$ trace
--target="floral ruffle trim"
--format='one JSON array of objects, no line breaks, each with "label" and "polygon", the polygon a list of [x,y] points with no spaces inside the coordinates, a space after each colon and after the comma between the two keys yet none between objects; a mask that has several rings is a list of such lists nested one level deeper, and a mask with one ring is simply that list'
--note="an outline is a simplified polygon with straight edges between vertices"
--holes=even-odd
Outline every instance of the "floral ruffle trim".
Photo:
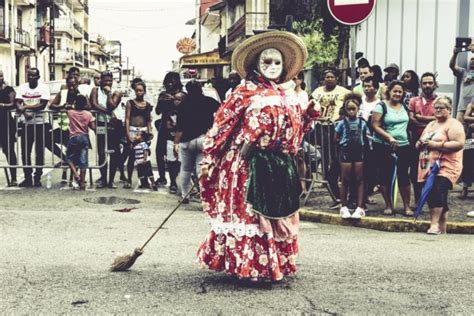
[{"label": "floral ruffle trim", "polygon": [[278,242],[271,238],[255,236],[253,237],[240,237],[230,234],[217,234],[212,230],[199,248],[197,256],[197,260],[201,267],[210,269],[216,271],[224,271],[229,275],[234,276],[240,279],[248,279],[252,281],[272,281],[280,280],[285,276],[294,275],[296,272],[296,258],[298,254],[297,238],[283,242]]},{"label": "floral ruffle trim", "polygon": [[257,224],[234,223],[230,222],[223,222],[219,220],[215,219],[209,219],[209,225],[211,226],[211,230],[218,234],[231,234],[235,236],[244,237],[244,236],[249,237],[254,237],[256,236],[263,237],[264,233],[259,229],[259,225]]}]

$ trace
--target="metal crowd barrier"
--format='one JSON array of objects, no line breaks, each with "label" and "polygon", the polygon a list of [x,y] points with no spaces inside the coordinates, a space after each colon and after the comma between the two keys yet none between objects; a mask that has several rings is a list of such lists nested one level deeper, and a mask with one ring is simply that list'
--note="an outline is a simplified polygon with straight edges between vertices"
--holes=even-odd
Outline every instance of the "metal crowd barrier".
[{"label": "metal crowd barrier", "polygon": [[[7,170],[13,168],[17,169],[30,168],[56,168],[69,169],[66,160],[67,141],[61,132],[56,132],[57,128],[61,131],[60,120],[60,115],[66,115],[67,110],[56,111],[48,110],[26,113],[27,117],[12,110],[9,114],[12,118],[6,120],[7,127],[0,130],[1,134],[6,131],[6,135],[0,135],[7,138],[3,143],[7,146],[6,153],[6,164],[0,161],[0,168],[4,169],[8,186],[11,180]],[[100,169],[106,165],[113,150],[108,150],[108,135],[107,131],[109,123],[108,118],[104,115],[95,111],[91,111],[96,120],[96,132],[89,131],[90,148],[88,149],[94,153],[93,159],[88,154],[89,162],[88,168],[90,181],[89,186],[93,184],[92,173],[92,169]],[[103,145],[105,157],[104,162],[99,164],[99,135],[104,135]],[[22,164],[22,157],[23,151],[28,149],[30,141],[31,145],[30,153],[24,153],[27,155],[25,160],[30,160],[31,164]],[[32,162],[37,160],[36,153],[42,153],[43,157],[43,164],[36,164]],[[17,164],[9,164],[14,153],[17,159]],[[97,125],[99,116],[102,116],[103,124]],[[40,143],[41,149],[36,147]],[[42,126],[42,128],[37,128],[37,126]],[[58,138],[55,134],[59,134]]]},{"label": "metal crowd barrier", "polygon": [[[307,185],[307,192],[302,198],[302,204],[305,205],[311,194],[315,193],[317,188],[316,185],[319,184],[325,189],[333,200],[336,201],[336,197],[330,185],[329,178],[335,175],[330,175],[329,170],[335,166],[333,165],[338,163],[337,158],[337,145],[334,141],[334,131],[335,127],[332,122],[321,122],[317,121],[312,129],[304,136],[300,151],[300,154],[306,166],[306,177],[300,180],[305,181]],[[337,181],[337,179],[332,179],[332,181]]]}]

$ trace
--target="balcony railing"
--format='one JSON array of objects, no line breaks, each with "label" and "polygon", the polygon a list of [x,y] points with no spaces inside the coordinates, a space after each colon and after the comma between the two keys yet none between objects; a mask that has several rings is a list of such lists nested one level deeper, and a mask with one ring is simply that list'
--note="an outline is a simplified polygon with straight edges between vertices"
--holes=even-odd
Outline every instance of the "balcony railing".
[{"label": "balcony railing", "polygon": [[240,18],[228,29],[227,34],[227,45],[229,46],[248,36],[253,35],[255,30],[267,30],[269,23],[269,17],[268,13],[262,12],[248,12]]},{"label": "balcony railing", "polygon": [[60,50],[57,49],[55,52],[55,61],[59,63],[72,63],[73,59],[73,53],[70,49]]},{"label": "balcony railing", "polygon": [[82,53],[76,52],[74,53],[75,59],[75,61],[83,63],[84,61],[84,57]]},{"label": "balcony railing", "polygon": [[[30,47],[32,46],[31,37],[30,33],[29,32],[19,28],[17,28],[14,37],[14,42],[23,46]],[[0,24],[0,38],[2,38],[7,41],[11,40],[10,32],[11,28],[6,29],[6,25]]]},{"label": "balcony railing", "polygon": [[30,33],[24,30],[18,28],[16,31],[15,36],[15,42],[22,45],[29,47],[31,47],[31,38]]},{"label": "balcony railing", "polygon": [[79,33],[83,34],[84,31],[83,28],[77,20],[74,20],[73,26],[74,24],[74,29],[78,31]]},{"label": "balcony railing", "polygon": [[72,1],[70,0],[55,0],[55,3],[60,4],[62,4],[68,7],[68,8],[72,8]]},{"label": "balcony railing", "polygon": [[55,31],[60,31],[72,33],[73,29],[73,23],[71,19],[67,18],[58,18],[56,19],[55,20]]},{"label": "balcony railing", "polygon": [[1,25],[0,23],[0,38],[5,39],[9,39],[9,34],[7,34],[6,26],[2,23]]}]

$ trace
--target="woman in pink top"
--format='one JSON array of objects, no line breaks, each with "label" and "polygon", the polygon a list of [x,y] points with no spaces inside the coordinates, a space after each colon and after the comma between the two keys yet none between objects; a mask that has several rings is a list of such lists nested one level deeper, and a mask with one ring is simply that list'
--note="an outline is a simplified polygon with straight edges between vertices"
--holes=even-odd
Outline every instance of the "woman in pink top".
[{"label": "woman in pink top", "polygon": [[440,96],[434,102],[434,111],[435,120],[429,123],[424,130],[416,146],[421,152],[419,158],[418,182],[425,182],[431,170],[431,166],[439,159],[440,163],[440,169],[437,175],[432,189],[428,197],[428,204],[430,208],[431,216],[431,224],[427,234],[437,234],[446,233],[447,219],[449,210],[447,200],[448,192],[460,177],[462,170],[463,149],[465,140],[465,135],[463,125],[455,119],[451,118],[452,102],[450,98],[445,96]]}]

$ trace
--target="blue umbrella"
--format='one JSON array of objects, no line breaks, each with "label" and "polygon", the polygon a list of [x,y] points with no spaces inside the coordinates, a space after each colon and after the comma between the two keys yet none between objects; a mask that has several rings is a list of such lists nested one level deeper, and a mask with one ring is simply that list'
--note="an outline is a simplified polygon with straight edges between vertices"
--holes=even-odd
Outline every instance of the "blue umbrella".
[{"label": "blue umbrella", "polygon": [[393,171],[391,185],[391,199],[392,207],[394,208],[396,207],[398,191],[397,166],[397,162],[398,158],[396,154],[394,153],[393,152],[391,156],[392,158],[392,162],[394,166]]},{"label": "blue umbrella", "polygon": [[415,222],[417,218],[418,218],[422,211],[423,207],[427,200],[430,192],[432,190],[435,178],[438,173],[440,168],[440,164],[439,159],[435,161],[435,162],[431,168],[430,174],[429,175],[423,187],[422,192],[420,196],[414,216]]}]

